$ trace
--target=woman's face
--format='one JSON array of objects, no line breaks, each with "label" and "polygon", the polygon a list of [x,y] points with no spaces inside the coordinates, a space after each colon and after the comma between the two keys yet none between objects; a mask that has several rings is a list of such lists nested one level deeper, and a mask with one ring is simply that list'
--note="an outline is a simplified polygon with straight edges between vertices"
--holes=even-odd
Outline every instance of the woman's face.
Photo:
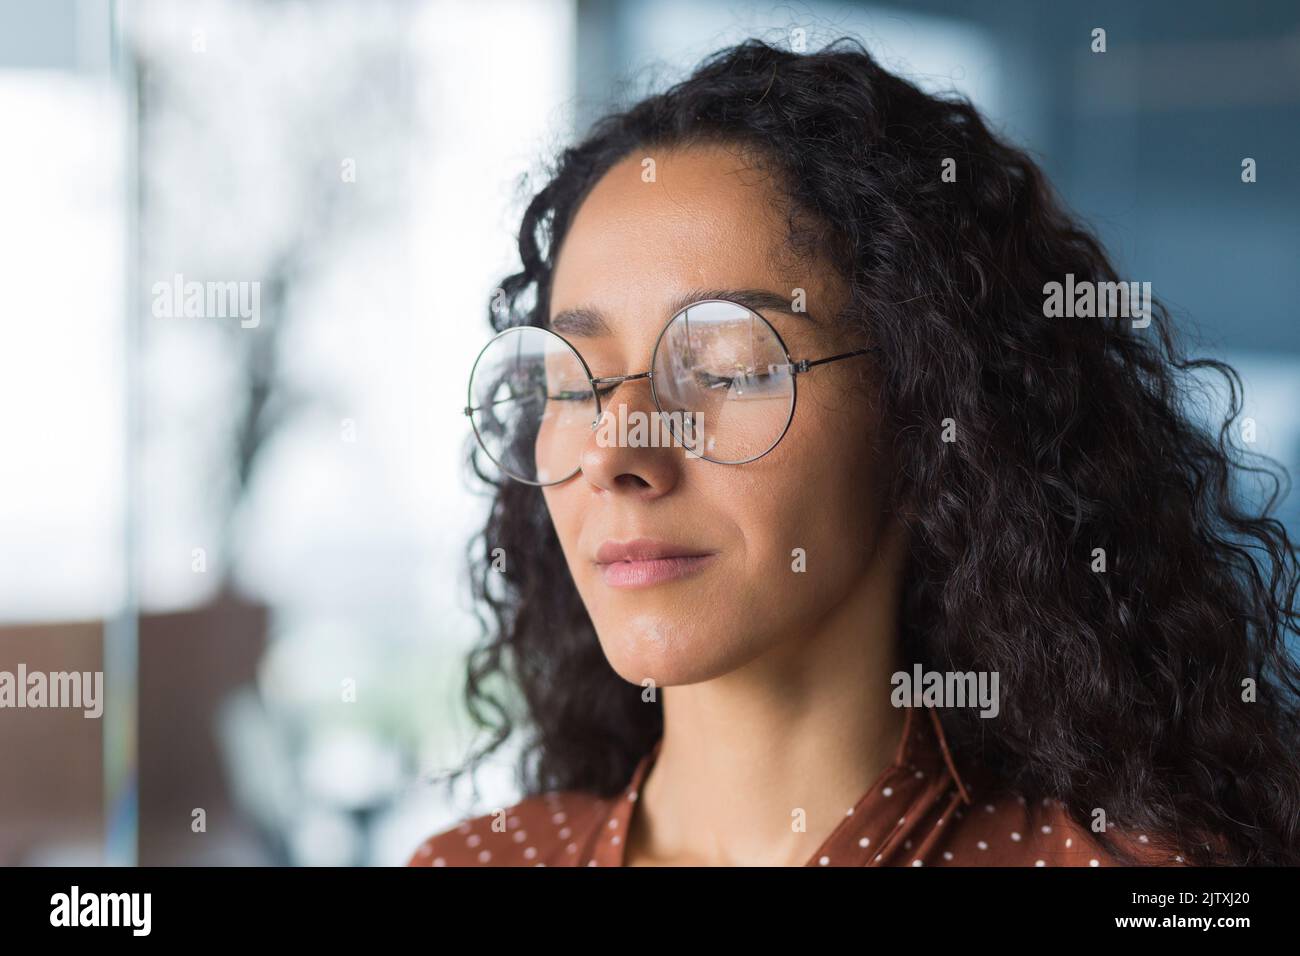
[{"label": "woman's face", "polygon": [[[630,683],[690,684],[723,675],[770,651],[799,647],[864,584],[885,530],[882,491],[886,483],[876,415],[864,391],[848,387],[860,379],[870,355],[826,364],[798,377],[798,405],[788,431],[773,451],[753,462],[729,466],[691,457],[680,447],[614,447],[594,431],[582,450],[580,474],[542,491],[574,580],[612,667]],[[806,313],[757,309],[777,329],[794,359],[819,358],[858,347],[830,324],[846,299],[829,266],[798,262],[788,251],[786,225],[771,185],[734,152],[713,146],[633,154],[608,171],[583,202],[562,245],[553,278],[550,315],[554,329],[575,345],[596,377],[644,372],[675,300],[696,291],[761,290],[789,303],[804,289]],[[602,561],[601,549],[641,539],[660,543],[668,553],[707,554],[695,559],[639,561],[619,566]],[[611,415],[655,412],[649,383],[643,379],[620,384],[602,403]],[[654,159],[653,177],[645,176],[645,158]]]}]

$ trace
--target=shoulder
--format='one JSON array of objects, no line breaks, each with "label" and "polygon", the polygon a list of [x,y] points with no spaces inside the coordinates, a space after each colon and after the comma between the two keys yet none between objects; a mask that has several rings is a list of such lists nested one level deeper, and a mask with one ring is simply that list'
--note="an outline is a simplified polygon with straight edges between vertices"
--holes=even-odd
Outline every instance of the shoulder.
[{"label": "shoulder", "polygon": [[407,862],[406,866],[526,866],[573,865],[570,856],[576,860],[594,829],[599,826],[608,803],[589,793],[567,790],[528,796],[516,803],[464,820],[456,826],[430,836],[417,847]]},{"label": "shoulder", "polygon": [[[1072,866],[1089,867],[1129,865],[1127,861],[1114,854],[1091,827],[1082,825],[1072,817],[1060,801],[1048,798],[1033,800],[1005,791],[981,794],[972,805],[963,807],[951,822],[953,826],[944,841],[942,862],[951,865],[1000,866]],[[1186,865],[1182,855],[1145,833],[1124,830],[1109,821],[1106,831],[1110,840],[1129,853],[1138,866],[1173,866]]]}]

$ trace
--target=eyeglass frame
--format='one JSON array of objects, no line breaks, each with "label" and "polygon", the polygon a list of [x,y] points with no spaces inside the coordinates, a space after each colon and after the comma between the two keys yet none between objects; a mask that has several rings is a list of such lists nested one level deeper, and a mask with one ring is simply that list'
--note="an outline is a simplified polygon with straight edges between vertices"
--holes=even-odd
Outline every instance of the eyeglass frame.
[{"label": "eyeglass frame", "polygon": [[769,328],[786,360],[783,365],[768,364],[767,369],[787,368],[791,375],[791,403],[786,422],[780,435],[761,453],[745,460],[736,462],[719,462],[698,453],[699,458],[713,464],[728,465],[749,464],[767,455],[784,439],[794,418],[798,393],[797,378],[817,366],[881,350],[876,345],[815,359],[794,360],[776,327],[756,310],[732,299],[707,298],[693,301],[682,307],[669,318],[659,333],[651,353],[651,370],[619,376],[594,377],[588,364],[576,346],[559,333],[544,326],[526,325],[512,326],[497,333],[481,349],[471,368],[467,390],[467,403],[462,413],[469,417],[478,445],[503,474],[512,480],[537,487],[547,487],[569,481],[582,470],[581,465],[563,478],[548,482],[541,482],[520,478],[507,472],[489,451],[473,419],[473,412],[487,406],[474,407],[472,389],[475,373],[482,357],[495,342],[508,334],[532,328],[556,337],[576,356],[582,367],[595,400],[597,416],[591,427],[596,428],[603,413],[599,386],[620,384],[641,379],[649,380],[652,399],[659,414],[671,420],[671,413],[665,411],[658,397],[654,382],[654,366],[661,341],[674,322],[691,308],[710,303],[724,303],[742,309],[761,321]]}]

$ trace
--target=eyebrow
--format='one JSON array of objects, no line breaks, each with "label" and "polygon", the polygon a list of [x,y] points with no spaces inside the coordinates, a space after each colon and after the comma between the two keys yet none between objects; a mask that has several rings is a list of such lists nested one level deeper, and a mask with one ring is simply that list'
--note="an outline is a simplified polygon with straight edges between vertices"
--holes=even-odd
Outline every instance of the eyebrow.
[{"label": "eyebrow", "polygon": [[[664,321],[692,304],[703,300],[718,299],[735,302],[756,312],[778,312],[800,317],[812,322],[817,322],[807,311],[795,310],[792,299],[768,290],[756,289],[702,290],[697,288],[681,294],[671,301]],[[563,309],[550,319],[549,326],[554,332],[581,337],[595,337],[612,334],[609,322],[600,310],[590,307]]]}]

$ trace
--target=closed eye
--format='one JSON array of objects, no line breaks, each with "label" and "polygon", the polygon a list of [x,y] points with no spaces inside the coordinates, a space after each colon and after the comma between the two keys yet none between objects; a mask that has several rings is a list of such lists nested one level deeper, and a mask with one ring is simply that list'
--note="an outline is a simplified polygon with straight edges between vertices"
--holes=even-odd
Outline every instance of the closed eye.
[{"label": "closed eye", "polygon": [[735,375],[731,373],[716,374],[702,369],[697,369],[694,373],[696,384],[708,389],[728,388],[735,382]]},{"label": "closed eye", "polygon": [[583,401],[590,400],[592,394],[590,389],[571,389],[548,393],[548,399],[554,401]]}]

